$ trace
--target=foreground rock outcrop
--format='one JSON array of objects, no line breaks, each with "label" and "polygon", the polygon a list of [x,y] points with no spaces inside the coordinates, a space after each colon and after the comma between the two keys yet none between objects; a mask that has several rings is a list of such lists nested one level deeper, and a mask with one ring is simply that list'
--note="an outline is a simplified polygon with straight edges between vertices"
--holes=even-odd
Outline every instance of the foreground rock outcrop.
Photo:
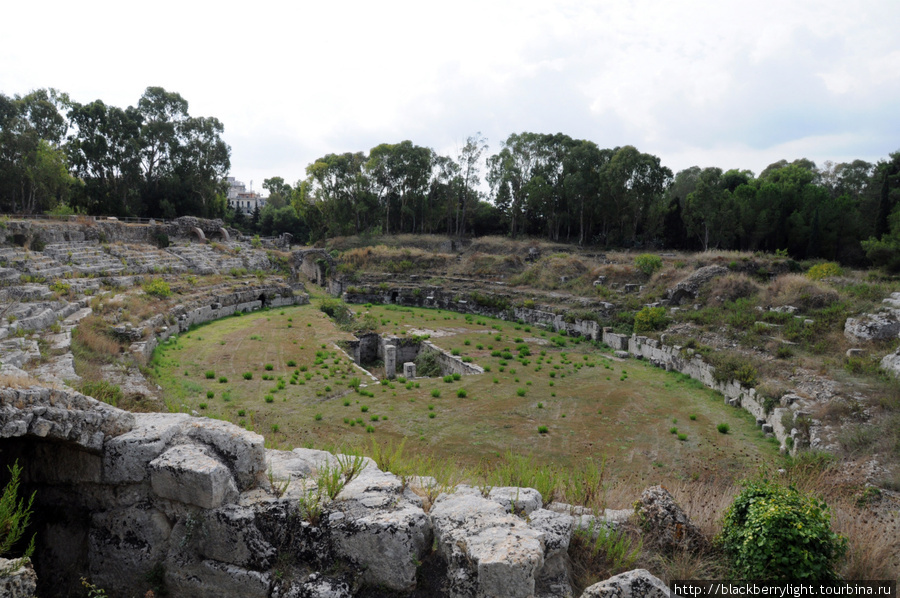
[{"label": "foreground rock outcrop", "polygon": [[573,508],[554,503],[553,510],[544,509],[542,496],[534,489],[494,488],[487,492],[463,485],[434,492],[434,480],[401,478],[378,469],[370,459],[307,449],[265,450],[261,436],[226,422],[174,413],[130,414],[75,392],[40,388],[0,388],[0,467],[17,460],[24,468],[24,486],[37,492],[34,518],[40,544],[34,558],[39,594],[45,598],[72,595],[83,576],[112,595],[145,595],[148,590],[177,596],[216,597],[349,597],[374,588],[402,594],[416,591],[422,575],[438,580],[435,597],[572,597],[567,555],[571,535],[583,522]]}]

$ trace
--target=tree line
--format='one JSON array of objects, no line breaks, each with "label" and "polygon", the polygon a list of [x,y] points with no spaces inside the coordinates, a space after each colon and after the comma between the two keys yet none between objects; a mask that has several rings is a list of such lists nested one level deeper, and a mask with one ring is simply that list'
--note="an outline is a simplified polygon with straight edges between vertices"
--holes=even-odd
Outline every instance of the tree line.
[{"label": "tree line", "polygon": [[223,124],[215,118],[190,116],[188,103],[182,96],[159,87],[148,87],[137,103],[124,109],[96,100],[87,104],[76,103],[68,95],[52,89],[37,90],[22,97],[0,94],[0,211],[17,213],[38,213],[50,211],[104,215],[174,218],[183,215],[212,217],[224,215],[226,203],[224,178],[230,167],[230,147],[222,140]]},{"label": "tree line", "polygon": [[513,133],[490,155],[487,139],[476,133],[451,157],[408,141],[381,144],[369,150],[325,155],[306,167],[306,177],[292,184],[277,176],[264,180],[269,195],[265,207],[248,217],[227,207],[224,178],[229,169],[230,148],[222,140],[223,125],[215,118],[190,116],[185,98],[159,87],[149,87],[134,107],[123,109],[97,101],[82,105],[54,90],[39,90],[22,97],[0,95],[0,209],[9,212],[71,211],[124,216],[173,217],[183,215],[222,217],[238,228],[267,235],[291,232],[299,242],[353,234],[439,233],[457,236],[493,234],[526,235],[593,246],[784,251],[797,258],[822,258],[852,264],[876,263],[900,269],[900,151],[873,164],[862,160],[818,166],[807,159],[772,163],[757,176],[746,170],[694,166],[673,174],[657,157],[630,146],[607,148],[562,134]]},{"label": "tree line", "polygon": [[[653,247],[684,250],[718,249],[752,251],[785,252],[798,259],[819,258],[861,265],[871,262],[900,270],[900,151],[874,164],[861,160],[843,163],[826,162],[821,168],[808,159],[772,163],[757,176],[748,170],[691,167],[674,174],[654,155],[641,152],[633,146],[601,148],[591,141],[574,139],[566,135],[522,132],[510,135],[495,154],[486,156],[487,142],[479,135],[472,136],[453,158],[407,141],[376,146],[367,153],[328,154],[307,167],[307,177],[291,187],[280,178],[267,179],[264,185],[270,192],[270,210],[291,207],[304,236],[312,240],[364,233],[417,233],[529,235],[584,245],[612,247]],[[277,232],[277,222],[269,218],[266,232]],[[480,187],[482,174],[489,190]]]}]

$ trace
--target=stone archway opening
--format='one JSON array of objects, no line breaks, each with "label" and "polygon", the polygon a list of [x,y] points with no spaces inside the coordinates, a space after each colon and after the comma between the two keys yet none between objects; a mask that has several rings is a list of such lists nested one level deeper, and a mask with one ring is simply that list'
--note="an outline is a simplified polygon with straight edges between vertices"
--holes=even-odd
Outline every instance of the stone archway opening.
[{"label": "stone archway opening", "polygon": [[205,235],[201,229],[197,227],[191,227],[191,233],[195,239],[202,243],[206,243],[207,240]]}]

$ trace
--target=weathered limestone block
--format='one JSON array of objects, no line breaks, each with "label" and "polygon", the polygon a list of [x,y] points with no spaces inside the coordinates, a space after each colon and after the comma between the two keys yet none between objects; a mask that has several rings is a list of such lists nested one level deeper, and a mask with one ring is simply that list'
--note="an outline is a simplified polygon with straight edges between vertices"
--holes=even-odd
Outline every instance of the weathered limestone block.
[{"label": "weathered limestone block", "polygon": [[395,378],[396,374],[397,352],[397,347],[392,345],[385,344],[384,349],[384,358],[385,376],[390,379]]},{"label": "weathered limestone block", "polygon": [[208,444],[233,472],[239,489],[244,490],[258,483],[265,474],[265,457],[264,438],[260,435],[246,430],[228,422],[203,418],[191,418],[185,427],[186,434],[190,439]]},{"label": "weathered limestone block", "polygon": [[669,305],[673,306],[677,306],[686,300],[696,298],[701,287],[716,277],[721,276],[729,272],[728,268],[716,265],[710,265],[698,269],[667,291],[667,296],[669,300]]},{"label": "weathered limestone block", "polygon": [[103,478],[106,483],[114,484],[132,482],[140,482],[146,479],[149,474],[149,464],[160,455],[176,434],[180,433],[183,426],[191,417],[186,414],[170,414],[148,413],[146,414],[135,414],[135,427],[129,432],[107,441],[103,454]]},{"label": "weathered limestone block", "polygon": [[[12,571],[6,576],[0,577],[0,595],[9,598],[31,598],[35,596],[37,581],[37,577],[32,566],[30,561],[26,560],[21,566]],[[5,571],[13,565],[16,560],[9,560],[4,558],[0,558],[0,572]]]},{"label": "weathered limestone block", "polygon": [[409,492],[405,492],[399,479],[374,467],[367,467],[359,476],[347,484],[332,505],[328,521],[336,553],[363,567],[363,580],[370,584],[400,591],[414,589],[416,581],[416,563],[422,559],[431,547],[432,533],[430,522],[421,507],[421,501]]},{"label": "weathered limestone block", "polygon": [[171,596],[189,596],[193,598],[269,598],[269,590],[272,584],[272,572],[262,572],[244,569],[233,565],[212,560],[204,560],[199,562],[169,563],[166,567],[166,584]]},{"label": "weathered limestone block", "polygon": [[276,551],[263,537],[255,523],[256,515],[252,509],[235,505],[226,505],[220,508],[202,513],[201,533],[197,534],[195,545],[198,553],[202,557],[250,569],[263,570],[271,567],[276,557]]},{"label": "weathered limestone block", "polygon": [[568,548],[573,531],[575,519],[569,515],[544,509],[539,509],[532,512],[529,517],[529,525],[543,534],[543,541],[545,553],[544,564],[536,575],[536,594],[540,596],[571,596],[572,592],[569,574]]},{"label": "weathered limestone block", "polygon": [[43,310],[36,314],[19,320],[10,325],[10,329],[35,330],[42,330],[52,325],[57,321],[57,315],[53,310],[48,308]]},{"label": "weathered limestone block", "polygon": [[238,491],[229,469],[218,460],[207,455],[202,448],[194,445],[179,445],[168,450],[150,463],[150,477],[153,490],[160,497],[213,510],[223,504],[237,501]]},{"label": "weathered limestone block", "polygon": [[668,491],[661,486],[651,486],[644,491],[635,507],[635,511],[645,530],[644,539],[663,552],[670,552],[678,548],[689,550],[704,549],[708,547],[708,542],[697,527],[693,524]]},{"label": "weathered limestone block", "polygon": [[91,518],[91,526],[88,538],[88,555],[91,571],[91,577],[100,587],[121,589],[130,588],[141,591],[135,587],[151,568],[165,559],[172,528],[166,515],[145,502],[131,507],[96,513]]},{"label": "weathered limestone block", "polygon": [[858,318],[848,318],[845,323],[844,336],[853,342],[878,340],[896,338],[900,332],[900,320],[897,310],[887,310],[869,314],[865,314]]},{"label": "weathered limestone block", "polygon": [[899,349],[893,353],[886,355],[880,362],[881,367],[887,372],[892,374],[897,377],[900,377],[900,347]]},{"label": "weathered limestone block", "polygon": [[134,415],[77,393],[53,389],[33,387],[25,389],[0,388],[0,437],[13,437],[28,434],[47,438],[73,442],[88,450],[100,452],[105,438],[114,437],[130,430],[134,421]]},{"label": "weathered limestone block", "polygon": [[407,362],[403,364],[403,374],[405,378],[410,379],[414,379],[416,376],[416,364],[413,362]]},{"label": "weathered limestone block", "polygon": [[528,527],[521,519],[505,512],[499,504],[472,494],[459,494],[443,495],[437,499],[431,510],[431,517],[439,552],[448,564],[448,583],[450,595],[462,597],[529,597],[535,594],[535,576],[544,564],[543,533]]},{"label": "weathered limestone block", "polygon": [[580,598],[669,598],[670,594],[668,586],[645,569],[637,569],[620,574],[591,586],[584,591]]},{"label": "weathered limestone block", "polygon": [[506,511],[511,513],[529,515],[536,510],[541,508],[543,503],[541,494],[537,490],[530,488],[506,487],[497,487],[491,489],[488,498],[504,507]]}]

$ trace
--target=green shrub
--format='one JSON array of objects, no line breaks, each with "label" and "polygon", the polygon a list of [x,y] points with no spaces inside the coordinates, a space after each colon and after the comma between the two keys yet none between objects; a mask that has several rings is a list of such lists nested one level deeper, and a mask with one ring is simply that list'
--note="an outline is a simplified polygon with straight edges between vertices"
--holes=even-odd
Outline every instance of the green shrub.
[{"label": "green shrub", "polygon": [[246,372],[244,373],[243,374],[243,378],[246,380],[251,380],[253,376],[252,372]]},{"label": "green shrub", "polygon": [[812,280],[820,280],[824,278],[839,276],[843,274],[842,268],[837,263],[831,262],[826,262],[812,266],[806,273],[806,276]]},{"label": "green shrub", "polygon": [[211,370],[209,370],[205,372],[205,378],[208,379],[214,379],[215,377],[215,372]]},{"label": "green shrub", "polygon": [[749,482],[727,510],[718,542],[730,560],[734,575],[739,579],[796,580],[827,580],[836,578],[835,563],[847,550],[847,540],[830,529],[830,514],[826,504],[791,487],[786,487],[764,480]]},{"label": "green shrub", "polygon": [[117,406],[119,401],[123,398],[123,394],[119,386],[104,380],[98,381],[84,381],[78,387],[79,392],[85,395],[89,396],[113,406]]},{"label": "green shrub", "polygon": [[641,254],[634,259],[635,266],[643,273],[648,276],[652,275],[653,273],[662,268],[663,264],[662,259],[658,256],[654,254]]},{"label": "green shrub", "polygon": [[[8,467],[10,474],[10,480],[0,494],[0,556],[7,556],[7,554],[19,540],[25,532],[29,525],[32,512],[32,506],[35,494],[31,495],[27,502],[22,498],[18,498],[19,482],[22,470],[17,461]],[[7,569],[0,571],[0,577],[18,568],[25,560],[31,556],[35,548],[35,537],[33,536],[22,557],[7,564]]]},{"label": "green shrub", "polygon": [[171,288],[167,282],[159,278],[155,278],[145,283],[141,286],[146,294],[160,298],[165,298],[171,296]]},{"label": "green shrub", "polygon": [[728,424],[726,423],[721,423],[717,425],[717,429],[719,433],[723,434],[727,434],[729,432],[730,428]]},{"label": "green shrub", "polygon": [[431,351],[420,351],[414,361],[416,365],[417,376],[422,377],[433,377],[440,374],[440,366],[437,361],[436,354]]},{"label": "green shrub", "polygon": [[745,386],[752,387],[756,385],[758,373],[756,369],[749,358],[738,354],[725,352],[716,352],[711,354],[707,357],[714,367],[713,376],[717,382],[726,382],[732,380],[737,380]]},{"label": "green shrub", "polygon": [[441,393],[440,394],[440,390],[436,389],[433,389],[431,392],[431,396],[435,398],[439,398]]},{"label": "green shrub", "polygon": [[669,320],[666,314],[665,308],[661,307],[644,307],[634,315],[634,332],[638,333],[665,329]]},{"label": "green shrub", "polygon": [[547,434],[548,432],[548,427],[545,425],[540,425],[542,426],[538,426],[538,432],[541,434]]},{"label": "green shrub", "polygon": [[464,389],[458,389],[457,393],[457,397],[460,398],[465,398],[467,395],[467,391]]},{"label": "green shrub", "polygon": [[326,297],[321,300],[319,307],[321,311],[325,313],[330,317],[334,319],[339,326],[350,326],[353,322],[352,312],[347,304],[340,300],[335,298]]}]

